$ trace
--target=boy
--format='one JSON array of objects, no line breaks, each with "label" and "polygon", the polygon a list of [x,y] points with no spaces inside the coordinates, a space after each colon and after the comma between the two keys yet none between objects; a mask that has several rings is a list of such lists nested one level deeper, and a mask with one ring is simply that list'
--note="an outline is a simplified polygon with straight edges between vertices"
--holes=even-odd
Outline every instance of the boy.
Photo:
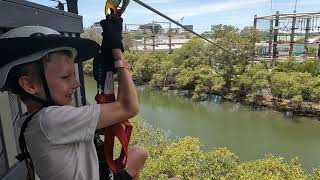
[{"label": "boy", "polygon": [[[90,40],[78,38],[63,37],[57,32],[48,28],[37,26],[27,26],[14,29],[0,36],[0,50],[2,57],[0,64],[0,89],[13,92],[18,95],[27,107],[27,113],[16,122],[15,127],[16,134],[20,134],[19,141],[21,149],[24,154],[20,158],[24,159],[28,157],[27,150],[29,150],[32,161],[28,163],[31,168],[33,163],[40,179],[56,180],[99,180],[98,160],[93,140],[95,130],[117,123],[135,116],[138,112],[138,99],[131,76],[126,67],[117,67],[119,82],[118,97],[115,103],[99,104],[76,107],[71,106],[73,94],[80,84],[76,79],[74,71],[74,62],[80,62],[94,57],[98,52],[100,48],[98,44]],[[121,174],[127,177],[137,178],[147,158],[146,153],[143,149],[136,147],[129,150],[128,156],[127,167]],[[121,33],[117,32],[122,21],[118,23],[107,22],[107,26],[104,30],[104,41],[108,43],[110,37],[110,42],[118,45],[121,40]],[[114,59],[120,61],[125,60],[122,51],[117,47],[111,46]],[[24,137],[27,148],[23,148]]]}]

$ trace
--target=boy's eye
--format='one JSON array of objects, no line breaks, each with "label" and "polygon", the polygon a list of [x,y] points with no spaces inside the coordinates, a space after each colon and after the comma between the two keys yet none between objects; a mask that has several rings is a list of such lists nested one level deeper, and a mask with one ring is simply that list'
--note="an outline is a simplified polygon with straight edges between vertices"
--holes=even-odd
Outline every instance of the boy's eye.
[{"label": "boy's eye", "polygon": [[60,78],[65,79],[66,79],[70,77],[69,75],[65,75],[67,76],[63,76]]}]

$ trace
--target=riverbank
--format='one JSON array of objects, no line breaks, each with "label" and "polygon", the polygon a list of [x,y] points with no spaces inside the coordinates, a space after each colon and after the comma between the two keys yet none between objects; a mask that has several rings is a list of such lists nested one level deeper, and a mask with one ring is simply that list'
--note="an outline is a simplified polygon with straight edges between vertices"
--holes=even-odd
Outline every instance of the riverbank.
[{"label": "riverbank", "polygon": [[270,108],[272,108],[278,111],[284,112],[288,115],[296,115],[308,117],[314,117],[318,118],[319,121],[320,119],[320,105],[319,103],[305,102],[295,103],[290,100],[283,100],[271,98],[264,98],[256,103],[258,104],[258,105]]},{"label": "riverbank", "polygon": [[[320,103],[306,102],[295,102],[291,100],[274,98],[271,96],[267,96],[269,97],[264,97],[260,98],[254,102],[244,101],[240,101],[242,104],[250,106],[255,108],[264,107],[276,110],[277,111],[285,113],[286,116],[302,116],[307,117],[318,118],[319,121],[320,119]],[[204,101],[216,103],[220,103],[223,101],[240,102],[235,99],[233,95],[227,96],[221,97],[223,96],[217,95],[201,94],[199,100],[200,101]],[[166,92],[170,92],[178,96],[187,97],[185,98],[190,98],[192,97],[193,91],[189,90],[176,90],[178,89],[171,90],[167,87],[161,89],[157,89],[149,87],[152,90]],[[142,87],[146,87],[144,86],[139,86]]]}]

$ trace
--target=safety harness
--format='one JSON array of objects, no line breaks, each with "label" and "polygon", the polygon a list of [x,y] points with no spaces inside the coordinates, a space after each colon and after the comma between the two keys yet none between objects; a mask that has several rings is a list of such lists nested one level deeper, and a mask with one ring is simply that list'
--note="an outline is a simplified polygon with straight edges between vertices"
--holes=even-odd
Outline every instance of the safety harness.
[{"label": "safety harness", "polygon": [[[128,147],[131,134],[132,130],[132,126],[128,120],[125,120],[120,123],[105,127],[103,131],[104,137],[103,151],[101,151],[101,141],[99,137],[101,134],[101,132],[96,135],[97,139],[95,143],[100,142],[100,147],[97,147],[98,155],[100,163],[98,164],[101,166],[108,166],[105,168],[100,168],[100,173],[101,179],[106,173],[106,169],[110,169],[113,174],[121,173],[125,169],[128,155]],[[98,104],[107,103],[111,103],[116,100],[114,92],[114,84],[113,80],[114,70],[114,62],[110,58],[108,63],[102,56],[100,57],[96,57],[94,63],[94,76],[97,83],[97,94],[95,98]],[[105,12],[106,16],[110,16],[113,18],[119,18],[127,7],[129,0],[111,0],[107,0],[105,7]],[[120,156],[113,160],[114,154],[114,146],[115,138],[117,138],[122,146]],[[119,10],[118,8],[121,2],[122,1],[122,6]],[[112,57],[112,53],[110,48],[109,56]],[[100,158],[104,157],[104,161]]]}]

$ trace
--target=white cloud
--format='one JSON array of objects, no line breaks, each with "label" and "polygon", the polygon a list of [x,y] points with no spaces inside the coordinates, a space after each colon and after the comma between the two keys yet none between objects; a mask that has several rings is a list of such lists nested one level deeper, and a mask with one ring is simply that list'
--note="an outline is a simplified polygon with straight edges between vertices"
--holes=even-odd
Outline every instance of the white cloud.
[{"label": "white cloud", "polygon": [[264,2],[271,1],[269,0],[250,0],[246,1],[232,0],[234,1],[230,1],[219,3],[213,3],[201,5],[195,5],[191,7],[196,7],[191,9],[190,6],[186,7],[180,7],[177,9],[170,9],[165,11],[170,14],[168,15],[174,18],[180,18],[185,17],[196,16],[205,14],[221,12],[225,12],[227,13],[228,11],[241,9],[259,5]]},{"label": "white cloud", "polygon": [[184,2],[186,0],[143,0],[143,2],[149,5],[152,4],[164,4],[168,5],[169,3],[172,4],[180,2]]},{"label": "white cloud", "polygon": [[[198,16],[206,14],[221,12],[225,12],[227,13],[229,11],[258,6],[261,6],[261,3],[268,2],[271,0],[245,0],[247,1],[233,0],[224,2],[220,2],[206,3],[200,4],[199,1],[192,1],[194,2],[189,1],[186,5],[186,3],[179,3],[177,2],[182,0],[149,0],[145,2],[149,4],[156,3],[164,3],[162,4],[169,3],[169,2],[173,5],[169,6],[164,7],[166,8],[153,7],[165,14],[174,19],[180,19],[183,17],[187,17]],[[143,14],[147,15],[154,14],[153,12],[144,8],[135,6],[139,8],[129,8],[128,13],[132,13],[138,16],[139,16]]]}]

